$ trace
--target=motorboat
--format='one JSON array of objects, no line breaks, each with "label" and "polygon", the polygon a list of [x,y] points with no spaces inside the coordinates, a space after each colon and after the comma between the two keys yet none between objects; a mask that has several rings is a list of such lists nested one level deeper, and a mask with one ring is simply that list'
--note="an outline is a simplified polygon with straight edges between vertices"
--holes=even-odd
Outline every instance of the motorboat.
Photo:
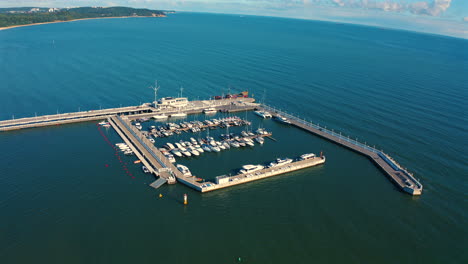
[{"label": "motorboat", "polygon": [[171,143],[166,143],[166,146],[165,147],[169,150],[171,150],[175,148],[173,144]]},{"label": "motorboat", "polygon": [[145,166],[142,166],[142,169],[144,173],[150,173],[149,169]]},{"label": "motorboat", "polygon": [[234,141],[230,141],[230,145],[233,147],[238,148],[240,147],[239,143],[233,140]]},{"label": "motorboat", "polygon": [[219,147],[217,146],[215,146],[211,145],[210,147],[212,151],[216,152],[220,152],[221,151]]},{"label": "motorboat", "polygon": [[247,132],[246,131],[242,131],[241,134],[243,137],[248,137],[249,136]]},{"label": "motorboat", "polygon": [[244,165],[240,171],[241,174],[253,173],[254,172],[264,169],[264,166],[260,165]]},{"label": "motorboat", "polygon": [[230,147],[229,143],[225,142],[222,143],[223,145],[226,149],[230,149]]},{"label": "motorboat", "polygon": [[265,111],[255,111],[254,113],[259,116],[265,119],[268,118],[272,118],[272,116],[269,112]]},{"label": "motorboat", "polygon": [[217,110],[214,108],[206,108],[208,109],[204,109],[203,112],[205,114],[213,114],[217,113]]},{"label": "motorboat", "polygon": [[169,153],[165,154],[164,154],[167,159],[172,163],[176,162],[176,160],[174,156],[175,155],[173,155]]},{"label": "motorboat", "polygon": [[161,115],[155,115],[152,117],[156,120],[163,120],[168,118],[168,116],[163,114],[159,114]]},{"label": "motorboat", "polygon": [[269,164],[269,167],[275,167],[291,163],[294,161],[292,159],[288,158],[283,159],[277,158],[276,161]]},{"label": "motorboat", "polygon": [[190,146],[187,150],[193,155],[197,156],[201,155],[200,154],[195,148],[191,147]]},{"label": "motorboat", "polygon": [[204,151],[211,152],[212,150],[210,146],[206,144],[202,144],[202,148]]},{"label": "motorboat", "polygon": [[307,153],[309,154],[305,154],[301,155],[299,159],[301,160],[305,160],[313,158],[314,158],[317,156],[313,153]]},{"label": "motorboat", "polygon": [[259,136],[254,139],[261,145],[263,145],[265,140],[264,139],[263,137]]},{"label": "motorboat", "polygon": [[181,152],[177,149],[172,149],[171,152],[172,154],[178,157],[182,157],[183,156]]},{"label": "motorboat", "polygon": [[279,122],[285,124],[291,124],[291,122],[286,118],[282,116],[278,115],[276,115],[274,119]]},{"label": "motorboat", "polygon": [[141,123],[135,123],[135,127],[139,130],[143,129],[142,128],[142,127]]},{"label": "motorboat", "polygon": [[177,164],[176,166],[179,171],[185,176],[187,177],[191,177],[192,175],[192,174],[188,168],[188,167],[181,164]]}]

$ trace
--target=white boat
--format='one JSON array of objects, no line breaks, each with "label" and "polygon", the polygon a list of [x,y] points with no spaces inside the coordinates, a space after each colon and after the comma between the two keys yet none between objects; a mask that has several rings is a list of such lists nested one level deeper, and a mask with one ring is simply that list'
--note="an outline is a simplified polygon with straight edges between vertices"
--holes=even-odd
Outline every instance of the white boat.
[{"label": "white boat", "polygon": [[202,147],[203,150],[209,152],[213,151],[212,150],[209,145],[205,144],[203,144]]},{"label": "white boat", "polygon": [[313,158],[315,158],[316,155],[312,153],[307,153],[309,154],[304,154],[300,156],[300,160],[305,160]]},{"label": "white boat", "polygon": [[123,152],[125,153],[123,154],[128,155],[132,155],[134,152],[131,150],[127,150]]},{"label": "white boat", "polygon": [[244,138],[245,137],[249,136],[247,132],[246,131],[242,131],[241,134]]},{"label": "white boat", "polygon": [[101,122],[99,122],[98,125],[105,127],[110,127],[111,126],[109,122],[103,121]]},{"label": "white boat", "polygon": [[171,150],[175,148],[173,144],[171,143],[166,143],[166,148],[169,150]]},{"label": "white boat", "polygon": [[227,149],[230,149],[230,147],[229,143],[225,142],[223,142],[223,146]]},{"label": "white boat", "polygon": [[142,169],[144,173],[150,173],[150,172],[146,166],[142,166]]},{"label": "white boat", "polygon": [[256,131],[257,134],[262,135],[267,135],[268,133],[265,129],[261,128],[258,128]]},{"label": "white boat", "polygon": [[232,147],[239,148],[240,147],[239,143],[235,141],[231,141],[230,144]]},{"label": "white boat", "polygon": [[155,143],[155,140],[153,138],[149,137],[148,139],[151,143]]},{"label": "white boat", "polygon": [[212,146],[210,147],[212,151],[216,152],[220,152],[221,151],[219,147],[217,146]]},{"label": "white boat", "polygon": [[197,141],[192,137],[191,136],[190,140],[192,144],[197,144]]},{"label": "white boat", "polygon": [[291,122],[286,118],[282,116],[278,115],[274,117],[274,119],[279,122],[285,124],[291,124]]},{"label": "white boat", "polygon": [[178,157],[182,157],[183,156],[181,152],[177,149],[173,149],[172,148],[171,153]]},{"label": "white boat", "polygon": [[185,166],[181,164],[177,164],[176,166],[179,171],[182,172],[183,175],[187,177],[193,176],[192,175],[192,174],[188,168],[188,167]]},{"label": "white boat", "polygon": [[204,109],[203,112],[205,114],[213,114],[217,113],[217,110],[214,108],[206,108],[208,109]]},{"label": "white boat", "polygon": [[263,111],[255,111],[254,113],[261,117],[266,119],[267,118],[272,118],[272,116],[269,112]]},{"label": "white boat", "polygon": [[252,172],[258,171],[264,169],[264,166],[260,165],[244,165],[240,171],[241,174],[254,173]]},{"label": "white boat", "polygon": [[254,144],[253,140],[252,140],[248,138],[244,138],[244,143],[245,141],[246,145],[248,145],[252,147],[254,146]]},{"label": "white boat", "polygon": [[218,147],[222,150],[226,150],[226,148],[221,142],[217,141],[216,143]]},{"label": "white boat", "polygon": [[140,129],[141,131],[142,127],[140,123],[136,123],[135,126],[139,131]]},{"label": "white boat", "polygon": [[277,158],[276,161],[269,164],[269,167],[275,167],[291,163],[293,162],[293,160],[289,158],[283,159]]},{"label": "white boat", "polygon": [[187,149],[183,148],[179,150],[181,151],[181,152],[184,156],[188,157],[191,157],[192,155]]},{"label": "white boat", "polygon": [[245,147],[246,145],[247,144],[243,141],[245,140],[239,139],[237,139],[238,143],[241,147]]},{"label": "white boat", "polygon": [[263,145],[265,140],[264,139],[263,137],[259,136],[254,139],[260,144]]},{"label": "white boat", "polygon": [[187,150],[193,155],[197,156],[201,155],[200,154],[195,148],[191,147],[190,146]]},{"label": "white boat", "polygon": [[169,115],[172,117],[181,118],[182,117],[186,117],[187,115],[188,114],[184,113],[178,112],[180,113],[176,113]]},{"label": "white boat", "polygon": [[157,120],[163,120],[168,118],[168,116],[163,114],[159,114],[161,115],[154,115],[153,118]]},{"label": "white boat", "polygon": [[175,157],[173,155],[169,153],[167,153],[166,155],[165,153],[165,157],[172,163],[175,163],[176,161]]},{"label": "white boat", "polygon": [[185,148],[179,143],[175,143],[175,146],[180,149]]}]

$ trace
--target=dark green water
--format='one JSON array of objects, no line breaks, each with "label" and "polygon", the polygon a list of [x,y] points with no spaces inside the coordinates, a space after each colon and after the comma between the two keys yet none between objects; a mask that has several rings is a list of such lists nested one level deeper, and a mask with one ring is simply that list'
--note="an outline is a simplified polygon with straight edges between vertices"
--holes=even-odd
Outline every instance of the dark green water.
[{"label": "dark green water", "polygon": [[[181,14],[162,19],[126,19],[86,21],[16,29],[0,32],[0,115],[2,119],[39,114],[89,109],[122,105],[134,105],[151,99],[151,91],[147,87],[155,77],[161,81],[161,95],[176,95],[179,83],[185,87],[184,94],[194,99],[221,93],[229,83],[241,90],[245,88],[260,97],[265,88],[267,102],[383,148],[418,177],[425,187],[422,197],[412,197],[401,192],[366,158],[297,129],[286,127],[269,120],[263,121],[251,114],[237,114],[272,131],[277,142],[266,140],[265,145],[249,149],[237,149],[181,161],[198,176],[209,179],[234,170],[242,165],[268,162],[277,157],[294,157],[306,152],[324,151],[328,158],[325,165],[206,194],[197,193],[182,185],[166,186],[157,191],[147,186],[155,179],[142,173],[131,157],[121,156],[122,163],[105,141],[94,122],[0,133],[0,259],[6,263],[239,263],[277,263],[467,263],[467,181],[466,147],[467,143],[467,41],[412,33],[298,20],[194,14]],[[110,128],[103,133],[112,143],[122,142]],[[181,205],[183,193],[189,194],[189,206]],[[209,131],[214,135],[223,131]]]}]

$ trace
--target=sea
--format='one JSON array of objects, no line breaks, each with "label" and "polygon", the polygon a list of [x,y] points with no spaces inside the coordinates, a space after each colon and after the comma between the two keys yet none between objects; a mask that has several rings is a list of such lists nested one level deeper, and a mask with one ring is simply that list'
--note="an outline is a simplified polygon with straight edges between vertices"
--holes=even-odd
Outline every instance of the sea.
[{"label": "sea", "polygon": [[[423,194],[417,198],[403,193],[374,165],[365,157],[301,130],[260,118],[249,112],[230,114],[251,121],[251,126],[232,128],[231,133],[262,127],[274,133],[265,145],[204,154],[197,158],[181,158],[177,162],[188,166],[197,177],[212,181],[216,176],[233,174],[244,164],[266,164],[279,157],[294,158],[305,153],[323,153],[328,159],[324,165],[204,194],[194,191],[181,184],[166,185],[156,190],[148,186],[156,178],[143,173],[135,158],[115,151],[112,145],[122,141],[112,129],[97,127],[97,121],[14,131],[0,133],[0,263],[340,263],[468,263],[467,156],[468,136],[468,41],[464,39],[358,25],[281,18],[197,13],[177,13],[164,18],[132,18],[87,20],[16,28],[0,31],[0,120],[50,114],[137,105],[155,100],[153,90],[149,88],[157,80],[161,87],[157,96],[183,96],[193,100],[208,99],[213,96],[246,91],[258,101],[303,118],[384,151],[415,175],[424,186]],[[193,134],[187,133],[155,141],[159,148],[163,143],[207,136],[207,131]],[[202,120],[227,116],[220,113],[215,116],[192,115],[185,120]],[[209,131],[214,138],[227,131],[219,129]],[[163,125],[149,120],[144,127]],[[182,203],[184,193],[188,195],[188,206]]]}]

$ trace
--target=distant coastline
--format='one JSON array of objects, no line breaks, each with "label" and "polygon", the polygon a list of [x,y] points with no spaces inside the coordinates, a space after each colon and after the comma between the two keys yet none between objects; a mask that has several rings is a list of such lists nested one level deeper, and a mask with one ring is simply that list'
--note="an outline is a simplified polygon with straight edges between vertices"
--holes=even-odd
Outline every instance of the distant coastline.
[{"label": "distant coastline", "polygon": [[0,30],[5,30],[14,28],[31,26],[40,25],[57,23],[61,23],[77,21],[84,20],[99,19],[103,19],[122,18],[129,18],[148,17],[166,17],[166,15],[159,15],[155,16],[125,16],[105,17],[101,17],[83,18],[67,20],[63,20],[47,22],[33,23],[30,24],[16,25],[4,27],[0,27]]}]

